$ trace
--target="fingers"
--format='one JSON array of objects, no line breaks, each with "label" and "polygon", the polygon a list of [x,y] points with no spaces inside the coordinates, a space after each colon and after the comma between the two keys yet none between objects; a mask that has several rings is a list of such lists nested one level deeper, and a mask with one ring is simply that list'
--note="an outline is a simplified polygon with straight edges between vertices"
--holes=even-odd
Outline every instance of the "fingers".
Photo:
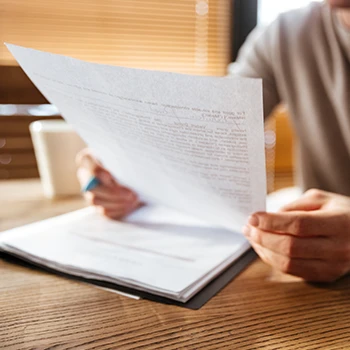
[{"label": "fingers", "polygon": [[114,219],[121,219],[129,214],[140,206],[141,206],[141,203],[137,200],[136,200],[132,202],[126,202],[118,204],[114,202],[110,202],[102,201],[95,199],[93,203],[99,213],[104,216]]},{"label": "fingers", "polygon": [[85,197],[87,201],[90,205],[101,206],[105,207],[105,208],[110,210],[111,209],[119,210],[120,208],[124,208],[130,206],[135,202],[138,200],[135,197],[134,199],[130,198],[120,198],[117,196],[112,196],[108,199],[98,196],[91,192],[86,192]]},{"label": "fingers", "polygon": [[346,266],[341,262],[336,262],[330,263],[326,261],[316,259],[312,260],[296,258],[292,258],[278,254],[265,248],[258,244],[252,243],[254,249],[264,262],[276,268],[282,272],[285,273],[300,277],[308,281],[317,282],[332,282],[344,275],[347,271]]},{"label": "fingers", "polygon": [[123,187],[118,187],[118,189],[113,191],[108,188],[98,187],[100,188],[95,189],[84,194],[85,197],[88,203],[97,207],[99,207],[98,211],[104,215],[108,217],[115,218],[120,218],[128,214],[138,207],[140,204],[139,200],[136,194],[130,190]]},{"label": "fingers", "polygon": [[311,189],[303,194],[303,196],[297,200],[290,203],[284,206],[279,210],[281,211],[311,211],[320,209],[327,201],[328,197],[328,193],[320,190],[315,189]]},{"label": "fingers", "polygon": [[349,0],[329,0],[330,7],[331,6],[336,8],[339,7],[349,8],[350,4]]},{"label": "fingers", "polygon": [[254,227],[248,225],[242,230],[262,260],[280,271],[297,276],[309,281],[332,282],[349,272],[350,266],[350,246],[348,241],[341,241],[335,237],[328,238],[322,237],[300,237],[278,233],[266,232]]},{"label": "fingers", "polygon": [[84,195],[89,199],[96,199],[96,198],[107,201],[112,201],[117,203],[130,202],[137,199],[137,195],[132,191],[131,190],[121,186],[109,187],[101,186],[99,186],[88,192]]},{"label": "fingers", "polygon": [[107,207],[102,206],[96,206],[97,211],[102,215],[107,217],[111,219],[119,220],[126,216],[133,211],[137,207],[133,208],[124,207],[109,209],[105,208]]},{"label": "fingers", "polygon": [[248,223],[252,226],[260,229],[266,231],[274,232],[287,233],[291,235],[308,236],[306,235],[312,236],[307,227],[310,226],[310,218],[306,221],[306,213],[299,211],[297,212],[275,213],[271,213],[259,212],[254,214],[249,218]]},{"label": "fingers", "polygon": [[280,208],[279,212],[288,211],[311,211],[320,209],[324,203],[324,201],[320,200],[315,201],[313,198],[307,197],[303,197],[299,199],[284,206]]},{"label": "fingers", "polygon": [[249,224],[244,227],[244,233],[262,259],[269,264],[283,272],[298,276],[310,281],[331,282],[344,275],[350,271],[350,225],[349,198],[317,190],[309,190],[301,198],[285,207],[278,213],[267,213],[261,212],[253,214],[249,219]]},{"label": "fingers", "polygon": [[96,176],[102,183],[104,185],[108,187],[112,187],[118,185],[111,174],[107,171],[95,157],[89,149],[84,149],[83,151],[79,152],[76,158],[76,162],[78,166],[77,176],[82,186],[86,184],[92,176]]},{"label": "fingers", "polygon": [[333,236],[339,234],[343,234],[349,230],[349,216],[341,212],[339,213],[319,210],[310,212],[300,211],[273,213],[258,212],[254,214],[249,218],[248,223],[253,226],[265,231],[284,233],[296,236],[304,237],[321,236]]},{"label": "fingers", "polygon": [[320,260],[332,259],[336,260],[338,256],[333,247],[333,241],[328,238],[320,237],[301,238],[290,235],[266,232],[251,226],[246,225],[244,229],[245,236],[252,242],[281,255],[292,258],[313,259],[322,259]]},{"label": "fingers", "polygon": [[94,172],[94,169],[98,167],[102,167],[101,163],[94,157],[90,149],[87,148],[79,152],[76,157],[76,163],[78,167],[82,167]]},{"label": "fingers", "polygon": [[115,219],[119,219],[129,214],[140,205],[137,195],[131,190],[118,184],[111,174],[103,167],[93,155],[90,150],[86,149],[79,153],[76,160],[79,167],[77,173],[81,186],[85,186],[91,178],[92,176],[96,176],[102,184],[83,194],[89,204],[95,206],[102,215]]}]

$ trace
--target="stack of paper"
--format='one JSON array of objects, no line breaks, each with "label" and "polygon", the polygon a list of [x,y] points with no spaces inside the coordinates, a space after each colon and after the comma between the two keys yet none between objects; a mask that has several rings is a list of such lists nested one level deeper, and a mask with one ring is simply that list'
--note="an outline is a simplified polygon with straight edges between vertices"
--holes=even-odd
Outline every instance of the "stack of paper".
[{"label": "stack of paper", "polygon": [[[72,124],[108,170],[123,184],[135,190],[145,202],[157,205],[142,209],[140,222],[132,216],[127,223],[114,222],[100,217],[89,209],[10,231],[0,235],[0,248],[23,258],[72,274],[109,281],[182,301],[186,301],[248,249],[248,242],[238,233],[251,213],[265,209],[266,190],[262,99],[262,85],[260,80],[204,77],[132,69],[94,64],[12,45],[7,46],[27,74],[50,102],[56,105],[66,120]],[[185,213],[198,220],[186,219],[177,212]],[[164,206],[176,211],[165,211]]]},{"label": "stack of paper", "polygon": [[86,209],[9,231],[0,235],[0,249],[43,266],[47,266],[63,272],[87,278],[106,281],[184,302],[188,300],[250,247],[243,236],[223,229],[210,227],[165,208],[146,207],[129,217],[127,222],[119,222],[103,218],[91,208]]}]

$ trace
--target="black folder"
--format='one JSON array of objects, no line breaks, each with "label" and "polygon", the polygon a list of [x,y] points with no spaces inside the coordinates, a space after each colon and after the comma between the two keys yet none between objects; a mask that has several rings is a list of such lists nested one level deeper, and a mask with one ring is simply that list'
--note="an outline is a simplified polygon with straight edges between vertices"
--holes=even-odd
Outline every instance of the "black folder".
[{"label": "black folder", "polygon": [[98,286],[122,292],[160,303],[179,306],[194,310],[198,310],[220,291],[252,262],[258,256],[251,248],[237,260],[228,267],[217,277],[213,280],[189,300],[185,303],[162,297],[146,292],[126,287],[116,284],[99,280],[89,279],[61,272],[56,270],[39,264],[35,264],[28,260],[23,259],[7,253],[1,252],[0,257],[6,261],[35,269],[45,270],[58,275],[71,279],[86,282]]}]

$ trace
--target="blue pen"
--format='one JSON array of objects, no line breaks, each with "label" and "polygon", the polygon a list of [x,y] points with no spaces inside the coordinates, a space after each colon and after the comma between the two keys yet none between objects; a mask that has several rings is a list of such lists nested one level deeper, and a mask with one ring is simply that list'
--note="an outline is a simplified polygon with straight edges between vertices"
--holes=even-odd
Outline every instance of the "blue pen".
[{"label": "blue pen", "polygon": [[84,192],[90,191],[97,187],[101,184],[100,180],[95,176],[92,176],[84,187],[83,187],[81,191]]}]

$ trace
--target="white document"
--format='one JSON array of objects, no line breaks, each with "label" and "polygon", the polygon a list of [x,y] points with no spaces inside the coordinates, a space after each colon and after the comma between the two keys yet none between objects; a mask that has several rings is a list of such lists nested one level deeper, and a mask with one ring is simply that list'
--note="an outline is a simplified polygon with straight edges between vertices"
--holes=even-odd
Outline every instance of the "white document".
[{"label": "white document", "polygon": [[50,102],[56,105],[66,120],[73,125],[85,142],[91,147],[102,162],[120,182],[132,188],[148,202],[166,205],[216,225],[239,231],[251,213],[265,209],[266,189],[262,98],[262,85],[261,80],[203,77],[134,69],[89,63],[71,58],[11,45],[7,46],[26,73]]},{"label": "white document", "polygon": [[0,235],[0,249],[45,266],[78,276],[108,281],[184,302],[188,300],[249,249],[249,244],[239,232],[251,213],[265,209],[266,190],[262,98],[262,85],[261,80],[202,77],[108,66],[89,63],[67,57],[41,52],[12,45],[7,46],[27,74],[50,102],[57,106],[65,119],[72,124],[102,162],[120,182],[135,190],[149,205],[129,216],[125,222],[116,222],[97,215],[92,208],[79,211],[5,232]]},{"label": "white document", "polygon": [[211,227],[176,212],[150,205],[139,210],[124,222],[119,222],[102,217],[91,208],[85,209],[51,219],[14,229],[0,234],[0,249],[38,264],[71,274],[115,283],[184,302],[188,300],[251,247],[242,235],[223,229]]}]

